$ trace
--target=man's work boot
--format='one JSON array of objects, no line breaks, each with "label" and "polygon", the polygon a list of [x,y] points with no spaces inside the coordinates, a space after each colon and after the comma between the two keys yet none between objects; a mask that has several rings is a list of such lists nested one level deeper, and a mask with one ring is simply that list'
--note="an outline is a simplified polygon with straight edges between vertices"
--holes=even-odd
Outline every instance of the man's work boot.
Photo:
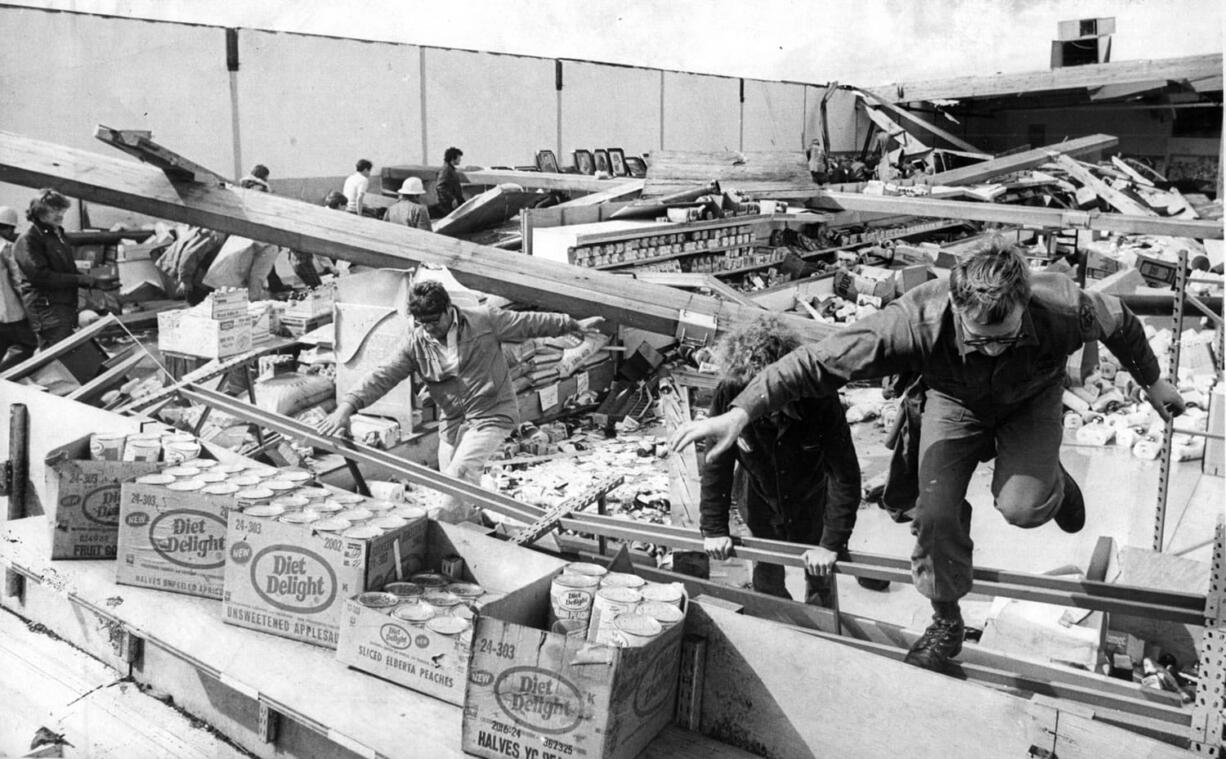
[{"label": "man's work boot", "polygon": [[1063,466],[1060,465],[1064,483],[1064,492],[1063,499],[1055,515],[1055,520],[1060,529],[1068,533],[1078,533],[1085,525],[1085,505],[1083,496],[1079,487]]},{"label": "man's work boot", "polygon": [[932,623],[910,649],[905,657],[903,662],[938,672],[944,672],[949,664],[950,659],[960,653],[965,632],[964,624],[960,616],[952,618],[944,618],[934,615]]},{"label": "man's work boot", "polygon": [[866,589],[881,592],[887,591],[890,586],[890,581],[886,580],[862,577],[857,577],[857,581],[860,586]]}]

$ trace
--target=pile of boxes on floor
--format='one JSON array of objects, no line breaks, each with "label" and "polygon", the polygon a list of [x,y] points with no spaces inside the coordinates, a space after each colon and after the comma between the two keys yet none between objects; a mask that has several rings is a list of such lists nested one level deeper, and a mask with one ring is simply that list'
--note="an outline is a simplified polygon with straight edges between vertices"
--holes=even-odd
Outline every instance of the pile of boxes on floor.
[{"label": "pile of boxes on floor", "polygon": [[569,335],[550,338],[539,338],[517,343],[504,343],[503,350],[507,359],[514,390],[517,394],[549,386],[578,372],[609,359],[607,348],[611,337],[600,333],[590,333],[583,336]]},{"label": "pile of boxes on floor", "polygon": [[158,348],[163,351],[211,359],[226,358],[258,348],[277,334],[299,337],[332,321],[333,292],[331,287],[322,287],[301,294],[289,301],[267,301],[249,302],[247,288],[224,288],[213,291],[200,304],[186,309],[168,311],[158,314]]},{"label": "pile of boxes on floor", "polygon": [[687,598],[680,585],[648,583],[634,574],[609,572],[595,564],[571,563],[494,538],[470,527],[430,521],[424,509],[316,485],[308,471],[266,467],[234,455],[217,461],[189,434],[164,429],[130,434],[97,434],[52,452],[47,459],[48,485],[56,503],[52,558],[115,559],[117,583],[220,600],[224,622],[335,650],[339,662],[464,707],[463,749],[489,757],[506,755],[511,740],[525,756],[532,750],[618,757],[634,757],[672,719]]}]

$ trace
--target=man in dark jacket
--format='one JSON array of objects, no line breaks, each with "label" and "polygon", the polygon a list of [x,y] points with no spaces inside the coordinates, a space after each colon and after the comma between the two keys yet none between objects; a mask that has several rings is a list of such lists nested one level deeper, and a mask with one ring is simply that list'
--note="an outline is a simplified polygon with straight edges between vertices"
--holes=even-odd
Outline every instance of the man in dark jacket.
[{"label": "man in dark jacket", "polygon": [[[728,525],[735,466],[739,462],[748,480],[746,511],[749,529],[755,537],[813,545],[804,555],[806,567],[806,603],[833,606],[831,575],[838,559],[846,556],[848,539],[854,527],[860,499],[860,469],[844,411],[836,395],[798,400],[746,427],[736,442],[735,453],[707,457],[701,475],[700,525],[709,557],[726,560],[733,546]],[[765,316],[724,337],[719,350],[724,377],[714,392],[710,415],[722,414],[758,372],[801,345],[798,336],[775,315]],[[753,588],[758,591],[787,599],[784,566],[757,562],[753,569]],[[882,585],[870,582],[868,586],[882,590]]]},{"label": "man in dark jacket", "polygon": [[62,222],[71,202],[64,196],[53,189],[44,189],[31,201],[26,214],[31,225],[14,243],[14,257],[22,276],[21,292],[30,324],[38,339],[39,349],[43,350],[72,334],[78,323],[78,287],[115,289],[117,282],[78,272],[71,247],[64,236]]},{"label": "man in dark jacket", "polygon": [[931,601],[934,621],[907,654],[906,662],[940,671],[960,652],[965,631],[958,602],[972,587],[971,505],[965,499],[970,478],[980,462],[995,459],[991,488],[997,510],[1013,525],[1032,529],[1053,520],[1065,532],[1078,532],[1085,524],[1085,506],[1080,489],[1060,464],[1063,380],[1067,358],[1089,340],[1101,340],[1146,391],[1150,403],[1164,419],[1182,411],[1184,403],[1175,387],[1162,376],[1139,320],[1114,296],[1082,291],[1064,274],[1031,273],[1020,248],[998,241],[954,265],[948,282],[931,281],[827,339],[801,348],[761,372],[733,402],[728,413],[679,428],[670,444],[676,451],[700,438],[715,438],[715,454],[733,445],[745,427],[801,398],[830,396],[845,382],[911,372],[920,373],[927,388],[918,447],[918,501],[915,509],[912,572],[917,590]]},{"label": "man in dark jacket", "polygon": [[463,154],[459,148],[449,146],[444,155],[444,166],[437,174],[436,189],[438,211],[440,215],[445,216],[465,202],[462,185],[465,178],[457,169]]}]

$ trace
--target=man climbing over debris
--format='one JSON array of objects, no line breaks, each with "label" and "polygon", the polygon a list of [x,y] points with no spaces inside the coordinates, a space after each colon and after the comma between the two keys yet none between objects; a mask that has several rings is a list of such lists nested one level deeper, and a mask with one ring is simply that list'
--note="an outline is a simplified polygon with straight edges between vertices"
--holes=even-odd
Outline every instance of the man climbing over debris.
[{"label": "man climbing over debris", "polygon": [[1184,403],[1175,387],[1162,377],[1140,321],[1114,296],[1082,291],[1064,274],[1031,273],[1019,247],[996,241],[953,266],[948,282],[931,281],[833,336],[796,350],[760,373],[732,403],[729,412],[677,429],[670,444],[677,451],[702,438],[716,441],[707,455],[717,455],[735,444],[747,426],[801,398],[830,396],[846,382],[914,371],[921,374],[928,388],[920,430],[918,499],[913,527],[912,571],[916,588],[933,603],[933,622],[907,653],[907,663],[940,671],[960,652],[965,631],[958,601],[970,591],[973,577],[970,504],[964,499],[971,476],[980,462],[995,458],[991,488],[996,507],[1011,524],[1032,529],[1053,520],[1066,532],[1078,532],[1085,523],[1085,505],[1079,488],[1060,463],[1063,377],[1067,358],[1089,340],[1101,340],[1146,391],[1149,402],[1164,419],[1183,411]]},{"label": "man climbing over debris", "polygon": [[[847,557],[847,543],[853,529],[860,500],[860,468],[845,413],[836,394],[823,397],[799,399],[749,425],[737,440],[735,451],[706,458],[701,477],[700,525],[709,557],[726,560],[733,549],[728,525],[735,464],[739,463],[748,479],[747,525],[755,537],[800,543],[814,546],[805,552],[806,602],[833,608],[832,578],[836,562]],[[801,346],[800,337],[776,315],[766,315],[723,337],[717,353],[724,375],[716,389],[709,413],[714,416],[726,412],[731,402],[761,370]],[[754,591],[790,599],[785,586],[784,566],[755,562],[752,577]],[[861,585],[876,590],[886,590],[888,582],[861,578]]]},{"label": "man climbing over debris", "polygon": [[[507,311],[495,308],[462,308],[454,306],[442,282],[424,281],[413,284],[408,307],[415,324],[388,362],[370,372],[341,400],[336,410],[316,426],[321,434],[332,435],[347,429],[351,415],[374,402],[414,373],[421,377],[440,413],[438,468],[446,474],[478,484],[486,461],[501,445],[518,422],[516,400],[502,343],[594,330],[604,319],[599,316],[578,320],[564,314]],[[447,496],[438,518],[453,523],[479,516],[459,498]]]}]

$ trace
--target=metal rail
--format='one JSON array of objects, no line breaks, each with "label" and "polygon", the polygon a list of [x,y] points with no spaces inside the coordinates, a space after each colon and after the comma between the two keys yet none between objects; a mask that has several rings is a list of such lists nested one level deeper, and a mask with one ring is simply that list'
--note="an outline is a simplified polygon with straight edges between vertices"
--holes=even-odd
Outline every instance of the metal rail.
[{"label": "metal rail", "polygon": [[[983,568],[975,568],[972,591],[981,593],[1191,624],[1204,623],[1206,596]],[[543,517],[546,511],[382,451],[348,441],[322,435],[306,425],[214,391],[194,388],[180,390],[183,396],[328,451],[355,462],[384,467],[414,482],[454,496],[465,498],[496,513],[531,524]],[[702,550],[702,538],[698,533],[673,526],[642,523],[592,514],[580,513],[558,520],[562,528],[596,536],[665,545],[686,550]],[[909,563],[902,559],[855,552],[850,562],[839,562],[835,569],[842,574],[912,583]],[[803,568],[804,545],[750,538],[741,540],[736,552],[741,558]]]}]

